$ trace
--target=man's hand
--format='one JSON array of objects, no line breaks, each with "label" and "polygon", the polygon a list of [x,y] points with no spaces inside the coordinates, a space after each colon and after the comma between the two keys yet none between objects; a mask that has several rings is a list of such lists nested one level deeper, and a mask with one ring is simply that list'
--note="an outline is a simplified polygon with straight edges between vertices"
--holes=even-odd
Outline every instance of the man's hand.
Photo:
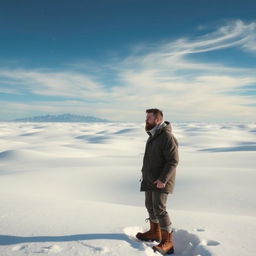
[{"label": "man's hand", "polygon": [[166,188],[165,187],[165,185],[167,185],[159,180],[156,180],[154,183],[158,189]]}]

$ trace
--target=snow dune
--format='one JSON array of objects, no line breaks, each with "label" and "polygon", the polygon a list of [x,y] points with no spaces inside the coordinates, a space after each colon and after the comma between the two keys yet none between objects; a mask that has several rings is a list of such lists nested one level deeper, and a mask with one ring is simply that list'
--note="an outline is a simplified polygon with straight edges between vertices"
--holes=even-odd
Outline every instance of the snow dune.
[{"label": "snow dune", "polygon": [[[158,255],[151,250],[152,243],[139,243],[133,236],[139,231],[146,230],[148,225],[144,220],[147,216],[144,206],[144,196],[139,190],[140,169],[147,135],[144,131],[144,124],[126,123],[8,123],[2,122],[0,128],[0,255],[106,255],[110,256],[119,255]],[[180,164],[177,171],[177,182],[175,192],[169,199],[169,210],[172,218],[174,230],[175,256],[208,256],[213,255],[234,256],[239,255],[250,256],[255,255],[256,217],[255,187],[256,169],[256,124],[221,124],[175,123],[172,128],[180,144]]]}]

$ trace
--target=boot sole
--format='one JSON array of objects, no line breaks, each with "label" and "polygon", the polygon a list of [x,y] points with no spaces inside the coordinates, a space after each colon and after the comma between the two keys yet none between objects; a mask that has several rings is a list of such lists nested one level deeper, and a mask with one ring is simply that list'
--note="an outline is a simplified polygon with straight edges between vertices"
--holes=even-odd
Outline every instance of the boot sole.
[{"label": "boot sole", "polygon": [[156,242],[160,243],[161,241],[162,240],[152,239],[142,239],[136,235],[136,238],[141,241],[146,242]]},{"label": "boot sole", "polygon": [[136,236],[137,239],[143,242],[155,242],[160,243],[161,241],[162,240],[158,240],[152,239],[154,240],[150,239],[141,239],[137,237]]},{"label": "boot sole", "polygon": [[167,252],[160,249],[156,247],[153,247],[154,252],[158,251],[159,252],[163,255],[169,255],[174,253],[174,248],[173,247],[169,250]]}]

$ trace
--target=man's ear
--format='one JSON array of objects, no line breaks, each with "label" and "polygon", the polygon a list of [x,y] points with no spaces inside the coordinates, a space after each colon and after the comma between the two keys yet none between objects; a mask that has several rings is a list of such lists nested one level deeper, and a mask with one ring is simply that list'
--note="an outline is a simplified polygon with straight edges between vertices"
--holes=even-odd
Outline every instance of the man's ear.
[{"label": "man's ear", "polygon": [[156,117],[155,119],[157,123],[157,124],[161,123],[161,122],[160,118]]}]

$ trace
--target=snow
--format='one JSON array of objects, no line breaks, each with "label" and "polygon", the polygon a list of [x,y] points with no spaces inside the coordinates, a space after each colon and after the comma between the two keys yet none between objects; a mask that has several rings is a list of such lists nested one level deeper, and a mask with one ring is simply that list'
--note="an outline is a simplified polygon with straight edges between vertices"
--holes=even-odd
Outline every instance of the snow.
[{"label": "snow", "polygon": [[[0,255],[88,255],[110,256],[121,255],[125,256],[156,255],[151,248],[154,243],[140,243],[134,237],[135,233],[148,229],[148,224],[144,220],[148,217],[144,205],[144,194],[139,192],[142,159],[147,135],[144,131],[144,123],[15,123],[1,122],[0,128]],[[224,256],[255,256],[256,218],[255,184],[256,172],[256,123],[247,124],[231,123],[222,124],[200,123],[174,123],[172,129],[180,144],[180,163],[177,170],[177,181],[174,193],[169,196],[168,209],[173,223],[175,256],[209,256],[213,255]]]}]

